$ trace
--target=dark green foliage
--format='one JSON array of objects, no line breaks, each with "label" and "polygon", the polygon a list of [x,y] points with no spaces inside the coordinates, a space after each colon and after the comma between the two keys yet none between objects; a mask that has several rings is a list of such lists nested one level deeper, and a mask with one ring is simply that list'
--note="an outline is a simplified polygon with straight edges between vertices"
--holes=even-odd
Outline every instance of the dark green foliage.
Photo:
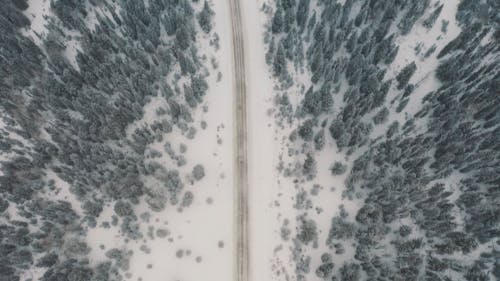
[{"label": "dark green foliage", "polygon": [[198,14],[198,22],[201,28],[205,33],[209,33],[212,29],[212,18],[214,14],[213,10],[210,7],[207,1],[205,0],[202,11]]},{"label": "dark green foliage", "polygon": [[347,169],[347,166],[336,160],[330,169],[332,175],[341,175],[345,173]]},{"label": "dark green foliage", "polygon": [[408,34],[411,30],[416,21],[422,16],[429,5],[430,4],[430,0],[422,0],[424,1],[420,1],[410,2],[409,7],[406,12],[403,16],[398,24],[398,28],[400,29],[402,34],[404,35]]},{"label": "dark green foliage", "polygon": [[278,5],[275,13],[272,20],[272,24],[271,31],[276,34],[282,32],[283,28],[284,22],[283,10],[281,6]]},{"label": "dark green foliage", "polygon": [[328,245],[329,244],[333,243],[334,239],[337,240],[344,240],[352,238],[355,234],[357,230],[356,225],[353,223],[348,222],[344,219],[340,217],[336,217],[332,219],[330,230],[329,233],[327,240]]},{"label": "dark green foliage", "polygon": [[361,276],[360,275],[360,271],[361,267],[357,264],[353,263],[345,263],[340,269],[341,281],[356,281],[360,280]]},{"label": "dark green foliage", "polygon": [[98,217],[102,211],[103,210],[102,205],[104,203],[100,202],[91,201],[87,201],[83,204],[82,208],[85,212],[87,214],[96,217]]},{"label": "dark green foliage", "polygon": [[500,263],[497,258],[497,260],[493,266],[493,268],[492,272],[493,276],[495,276],[497,279],[500,278]]},{"label": "dark green foliage", "polygon": [[323,146],[324,148],[325,140],[325,135],[324,130],[320,130],[314,137],[314,145],[316,150],[322,150]]},{"label": "dark green foliage", "polygon": [[192,204],[194,196],[192,192],[188,191],[186,192],[185,192],[183,197],[182,199],[181,206],[184,207],[188,207]]},{"label": "dark green foliage", "polygon": [[[116,273],[114,269],[104,266],[97,270],[86,263],[88,246],[70,240],[86,234],[88,226],[94,227],[104,205],[110,205],[121,218],[123,235],[133,239],[141,237],[132,206],[154,191],[145,187],[143,181],[145,177],[152,177],[145,156],[148,146],[173,131],[173,126],[183,127],[193,121],[187,105],[177,94],[177,81],[165,77],[182,77],[191,92],[193,107],[202,102],[208,87],[194,43],[197,23],[206,32],[210,32],[213,13],[206,3],[202,12],[196,16],[189,0],[149,1],[147,6],[143,1],[92,1],[88,2],[67,0],[51,1],[47,20],[47,34],[40,34],[32,39],[24,29],[30,29],[30,19],[22,13],[30,2],[21,0],[7,0],[2,2],[0,12],[0,66],[0,117],[7,126],[0,128],[0,151],[8,151],[10,157],[2,159],[0,178],[0,213],[7,215],[6,208],[23,222],[33,224],[30,228],[9,218],[0,223],[1,272],[5,280],[18,280],[35,266],[49,269],[40,280],[115,280],[107,275]],[[136,127],[134,123],[143,118],[144,108],[159,92],[170,106],[161,117],[168,121]],[[173,203],[183,187],[182,180],[177,171],[166,172],[164,186]],[[76,40],[79,46],[75,62],[67,58],[66,45],[69,40]],[[79,202],[58,200],[60,194],[69,191]],[[91,31],[87,25],[91,14],[97,15]],[[159,205],[167,203],[165,198],[155,198]],[[112,14],[103,14],[94,10],[106,10]],[[76,210],[79,205],[83,211],[82,217]],[[181,73],[175,70],[173,65],[180,65]],[[112,224],[116,226],[119,220],[115,217]]]},{"label": "dark green foliage", "polygon": [[339,139],[344,132],[345,131],[343,122],[340,120],[336,120],[332,122],[329,129],[331,135],[333,139]]},{"label": "dark green foliage", "polygon": [[26,10],[29,6],[27,2],[27,0],[11,0],[14,5],[19,9],[22,10]]},{"label": "dark green foliage", "polygon": [[438,272],[441,272],[447,269],[448,268],[448,264],[447,263],[442,261],[437,258],[431,256],[427,258],[428,266],[430,270]]},{"label": "dark green foliage", "polygon": [[374,125],[375,124],[381,124],[385,122],[386,121],[389,114],[389,109],[388,111],[387,107],[384,107],[378,112],[377,113],[373,118]]},{"label": "dark green foliage", "polygon": [[287,65],[286,61],[284,48],[282,44],[280,44],[276,52],[273,63],[273,71],[276,76],[282,76],[286,74],[287,72]]},{"label": "dark green foliage", "polygon": [[303,256],[303,255],[299,257],[301,258],[295,258],[295,263],[296,263],[295,267],[299,277],[297,278],[303,278],[303,274],[305,273],[306,274],[310,272],[311,257],[309,256]]},{"label": "dark green foliage", "polygon": [[59,259],[57,254],[53,253],[48,253],[39,259],[36,264],[37,267],[51,267],[57,263]]},{"label": "dark green foliage", "polygon": [[356,221],[362,224],[366,224],[368,223],[372,224],[380,222],[382,220],[383,212],[380,206],[374,205],[365,204],[358,212],[356,216]]},{"label": "dark green foliage", "polygon": [[0,199],[0,213],[2,213],[7,210],[10,204],[8,201],[1,198]]},{"label": "dark green foliage", "polygon": [[312,220],[310,220],[303,218],[301,221],[299,228],[299,231],[297,235],[297,239],[306,245],[318,239],[317,234],[318,236],[316,223]]},{"label": "dark green foliage", "polygon": [[134,240],[142,239],[143,237],[142,233],[140,231],[140,227],[136,217],[132,217],[128,216],[129,217],[124,217],[120,229],[122,234],[126,236],[128,238]]},{"label": "dark green foliage", "polygon": [[410,226],[406,225],[402,225],[399,229],[399,233],[402,237],[406,237],[411,234],[412,230],[412,228]]},{"label": "dark green foliage", "polygon": [[[9,28],[9,29],[13,27],[18,28],[29,26],[30,22],[28,18],[23,14],[21,10],[27,9],[27,2],[20,0],[19,1],[15,0],[14,1],[4,0],[2,3],[2,9],[0,12],[0,16],[2,20],[2,28]],[[19,45],[13,45],[15,46],[19,48]],[[6,20],[9,23],[5,23]],[[10,28],[9,25],[13,25]],[[7,37],[7,38],[13,35],[13,34]]]},{"label": "dark green foliage", "polygon": [[399,123],[396,121],[394,121],[389,127],[386,134],[387,138],[392,138],[399,130]]},{"label": "dark green foliage", "polygon": [[312,140],[314,133],[314,124],[312,120],[307,120],[301,125],[300,126],[298,132],[299,136],[305,141],[309,141]]},{"label": "dark green foliage", "polygon": [[15,273],[15,269],[12,267],[4,264],[0,264],[0,273],[5,280],[10,280],[6,278],[11,278],[11,280],[15,280],[19,280],[19,277],[16,278],[14,275]]},{"label": "dark green foliage", "polygon": [[302,164],[303,173],[306,177],[308,180],[312,180],[315,176],[317,172],[316,162],[312,155],[311,154],[307,154],[306,158],[304,161],[303,166]]},{"label": "dark green foliage", "polygon": [[429,16],[428,18],[424,20],[423,25],[428,29],[432,28],[435,22],[439,16],[441,12],[444,5],[442,4],[436,8]]},{"label": "dark green foliage", "polygon": [[201,180],[205,175],[204,167],[202,165],[198,164],[197,165],[193,167],[192,174],[193,178],[199,181],[200,180]]},{"label": "dark green foliage", "polygon": [[173,204],[177,203],[177,196],[183,187],[184,185],[177,170],[172,170],[167,172],[163,180],[164,180],[164,185],[169,193],[170,195],[170,200]]},{"label": "dark green foliage", "polygon": [[399,73],[396,77],[397,82],[398,80],[398,84],[397,88],[400,90],[404,88],[407,84],[408,82],[415,72],[417,68],[415,62],[412,62],[404,67]]},{"label": "dark green foliage", "polygon": [[483,264],[479,262],[477,262],[467,271],[464,277],[465,277],[467,281],[487,281],[492,280],[489,278],[489,274],[485,271],[487,270]]},{"label": "dark green foliage", "polygon": [[396,112],[399,113],[406,107],[409,101],[409,99],[407,98],[402,100],[401,100],[396,109]]},{"label": "dark green foliage", "polygon": [[330,277],[334,268],[334,263],[330,262],[328,262],[321,265],[317,268],[315,272],[317,276],[323,279]]},{"label": "dark green foliage", "polygon": [[78,215],[76,213],[72,208],[70,203],[66,201],[50,201],[39,199],[27,204],[28,209],[42,217],[47,220],[64,225],[74,223],[78,219]]},{"label": "dark green foliage", "polygon": [[28,249],[16,249],[8,254],[6,257],[9,261],[11,263],[17,267],[20,268],[24,269],[28,269],[33,263],[33,259],[32,252]]},{"label": "dark green foliage", "polygon": [[116,268],[112,266],[112,262],[107,261],[97,265],[94,271],[94,273],[92,277],[92,281],[104,281],[109,280],[109,279],[119,275],[119,274]]},{"label": "dark green foliage", "polygon": [[487,25],[499,27],[500,23],[500,19],[498,17],[498,3],[494,1],[476,1],[466,0],[459,3],[456,17],[459,22],[466,26],[472,24],[477,20],[478,20]]},{"label": "dark green foliage", "polygon": [[329,111],[333,104],[333,100],[330,91],[329,87],[321,89],[320,91],[313,91],[312,87],[308,89],[302,102],[303,109],[305,113],[311,114],[314,116],[319,116],[321,113]]},{"label": "dark green foliage", "polygon": [[40,280],[43,281],[54,281],[58,280],[77,281],[82,281],[91,280],[94,273],[90,268],[83,264],[76,261],[76,260],[71,259],[64,262],[57,266],[49,268],[45,273]]},{"label": "dark green foliage", "polygon": [[296,19],[297,25],[301,33],[304,30],[307,22],[309,10],[310,0],[299,0],[296,13]]},{"label": "dark green foliage", "polygon": [[119,217],[123,217],[132,216],[134,213],[132,206],[130,203],[125,201],[120,200],[116,202],[114,206],[114,211]]},{"label": "dark green foliage", "polygon": [[462,232],[458,232],[454,231],[456,232],[451,232],[446,235],[445,241],[441,244],[437,244],[436,247],[438,253],[448,253],[450,254],[456,251],[462,251],[465,255],[477,248],[477,243],[475,239],[466,234]]},{"label": "dark green foliage", "polygon": [[[450,19],[440,17],[446,3],[430,6],[431,1],[349,1],[317,1],[305,20],[299,17],[299,12],[313,3],[298,1],[292,5],[296,14],[295,25],[287,31],[285,6],[280,4],[274,16],[283,19],[283,28],[277,33],[269,33],[270,40],[284,45],[286,60],[293,63],[296,73],[309,72],[310,81],[296,81],[307,91],[299,96],[299,105],[294,113],[299,120],[282,119],[294,125],[300,139],[316,146],[315,126],[322,131],[326,126],[341,155],[351,157],[346,173],[344,196],[359,205],[354,222],[350,216],[333,218],[325,250],[341,255],[346,251],[338,240],[351,238],[355,249],[354,257],[346,257],[346,264],[326,278],[327,261],[317,265],[316,273],[327,280],[486,280],[498,272],[498,252],[487,245],[498,243],[500,216],[498,187],[500,183],[498,163],[500,147],[495,142],[499,137],[498,62],[498,5],[493,1],[460,1],[456,18],[462,30],[456,38],[441,37],[425,46],[419,56],[424,64],[436,52],[439,40],[450,40],[437,54],[437,68],[418,76],[421,81],[413,81],[418,63],[409,61],[396,76],[392,74],[400,43],[413,31],[416,23],[430,30],[440,21],[445,28]],[[421,100],[417,96],[433,74],[440,83]],[[296,265],[302,264],[310,247],[298,242],[294,247],[297,252]],[[298,189],[308,178],[303,175],[292,176]],[[373,123],[375,131],[386,130],[384,135],[371,133]],[[314,159],[314,153],[304,150],[307,159]],[[483,252],[480,257],[470,254],[479,249]],[[288,103],[280,110],[294,110]],[[297,279],[305,278],[303,272],[297,271]],[[289,96],[288,84],[281,83]],[[392,92],[393,79],[398,91]],[[327,121],[319,128],[320,119]],[[304,55],[291,54],[300,50]],[[305,42],[301,49],[298,42]],[[392,100],[385,100],[390,93]]]}]

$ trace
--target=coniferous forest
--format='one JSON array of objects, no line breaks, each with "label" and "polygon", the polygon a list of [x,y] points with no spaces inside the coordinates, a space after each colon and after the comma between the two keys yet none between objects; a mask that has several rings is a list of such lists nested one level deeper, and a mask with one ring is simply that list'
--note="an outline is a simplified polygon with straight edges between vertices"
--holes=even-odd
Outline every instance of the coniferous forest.
[{"label": "coniferous forest", "polygon": [[[298,229],[294,237],[283,236],[285,240],[292,239],[296,280],[495,280],[500,278],[500,34],[499,2],[494,1],[460,1],[455,16],[460,31],[445,45],[441,42],[450,22],[438,19],[443,9],[443,1],[369,0],[323,1],[299,0],[280,0],[263,8],[269,16],[266,38],[268,48],[266,59],[271,72],[280,81],[275,100],[275,118],[285,127],[287,123],[294,128],[289,137],[289,155],[297,155],[303,165],[282,164],[283,175],[294,179],[299,213],[295,218]],[[331,219],[327,239],[318,241],[318,229],[311,197],[316,195],[315,177],[318,169],[316,157],[330,158],[332,179],[344,175],[342,198],[346,201],[356,202],[357,207],[351,213],[342,206]],[[439,29],[440,36],[417,43],[413,54],[401,53],[400,46],[414,34],[432,29]],[[324,156],[325,139],[331,139],[336,150],[333,156]],[[308,254],[311,250],[321,253],[320,262],[314,262]],[[290,230],[285,224],[281,232],[287,234]],[[415,77],[420,70],[425,76]],[[406,59],[398,63],[397,57]]]},{"label": "coniferous forest", "polygon": [[[250,128],[271,127],[275,134],[257,136],[272,139],[274,146],[264,148],[250,145],[249,153],[264,155],[275,165],[275,182],[262,182],[249,161],[249,200],[254,200],[258,183],[278,194],[269,202],[249,202],[249,208],[272,208],[279,216],[268,216],[275,228],[252,230],[277,236],[280,244],[268,252],[276,256],[286,253],[285,261],[260,257],[273,273],[268,280],[305,281],[500,281],[500,1],[490,0],[254,0],[264,24],[243,12],[243,31],[260,30],[259,37],[241,34],[247,52],[257,39],[264,50],[262,57],[246,57],[248,81],[270,81],[273,90],[266,93],[247,87],[247,100],[269,100],[267,117],[248,115]],[[232,213],[237,169],[227,168],[244,159],[228,154],[235,151],[235,95],[234,79],[236,41],[230,32],[234,19],[226,0],[0,0],[0,281],[42,281],[195,280],[178,275],[176,269],[195,272],[207,280],[225,280],[212,262],[233,255],[238,242],[231,231],[239,216]],[[189,236],[187,226],[201,221],[211,225]],[[263,218],[250,216],[250,227],[257,227]],[[262,61],[266,69],[252,69],[253,61]],[[223,264],[231,279],[233,264]],[[160,268],[166,275],[143,273]],[[167,264],[166,255],[180,263]],[[101,236],[111,240],[97,243]],[[252,247],[264,241],[252,240]],[[144,272],[136,268],[145,263]]]},{"label": "coniferous forest", "polygon": [[[181,153],[185,148],[172,147],[168,140],[170,134],[181,134],[194,139],[199,126],[195,124],[191,112],[202,103],[207,89],[205,64],[201,61],[195,42],[199,32],[210,33],[213,12],[207,2],[197,11],[190,0],[176,0],[140,1],[98,1],[60,0],[48,2],[47,35],[34,35],[35,41],[25,35],[31,24],[25,10],[29,7],[26,0],[1,0],[0,5],[0,110],[2,126],[0,130],[1,167],[0,184],[0,211],[2,215],[0,230],[0,280],[29,280],[30,270],[44,270],[39,280],[120,280],[127,269],[132,252],[117,248],[105,249],[105,261],[96,264],[89,262],[90,249],[85,240],[88,229],[118,227],[125,239],[138,240],[153,236],[166,237],[168,232],[161,228],[151,233],[142,232],[138,226],[148,218],[148,212],[141,214],[134,212],[134,207],[145,202],[151,211],[165,210],[167,203],[188,208],[194,194],[184,190],[185,180],[176,168],[192,164],[192,181],[204,178],[204,166],[188,163]],[[104,206],[110,206],[114,212],[111,220],[98,223]],[[157,160],[164,153],[169,155],[167,166]],[[72,54],[68,54],[72,41],[78,41],[78,46]],[[162,152],[152,148],[153,143],[163,143]],[[70,193],[76,201],[64,200],[63,193]],[[153,117],[145,118],[144,108],[149,108]]]}]

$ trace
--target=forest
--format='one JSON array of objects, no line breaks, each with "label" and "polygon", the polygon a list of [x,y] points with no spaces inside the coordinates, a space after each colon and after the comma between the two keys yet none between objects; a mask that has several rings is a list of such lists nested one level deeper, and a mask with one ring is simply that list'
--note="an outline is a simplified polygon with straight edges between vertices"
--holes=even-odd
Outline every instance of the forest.
[{"label": "forest", "polygon": [[[442,34],[437,40],[446,34],[450,22],[446,18],[439,20],[444,5],[443,1],[365,0],[330,1],[298,0],[279,0],[263,8],[269,16],[266,36],[267,48],[266,61],[279,86],[276,96],[276,123],[292,128],[289,155],[297,155],[293,161],[303,161],[302,167],[295,168],[291,163],[282,163],[284,175],[293,179],[297,190],[296,200],[310,203],[296,204],[299,215],[295,218],[298,228],[291,244],[297,280],[335,280],[344,281],[367,280],[495,280],[500,278],[500,114],[500,31],[499,4],[494,1],[459,1],[455,19],[460,29],[459,35],[440,48],[430,39],[415,46],[416,61],[405,53],[398,55],[411,58],[402,63],[396,61],[402,42],[414,34],[435,28]],[[318,167],[315,158],[324,157],[324,147],[331,139],[337,152],[330,156],[332,180],[345,173],[342,189],[343,200],[356,202],[358,209],[351,214],[341,206],[339,211],[331,214],[331,224],[327,240],[320,241],[310,196],[315,196],[315,183]],[[430,88],[425,85],[433,82],[414,79],[420,68],[433,63],[434,59],[437,67],[428,72],[438,81]],[[319,262],[312,261],[309,251],[323,251]],[[289,240],[290,229],[284,226],[287,236],[281,236]],[[291,102],[293,96],[298,97],[298,103]]]},{"label": "forest", "polygon": [[[261,60],[268,67],[259,71],[259,84],[269,72],[274,87],[272,93],[255,93],[262,101],[271,95],[270,121],[259,117],[249,120],[249,128],[269,126],[277,135],[259,137],[276,139],[268,146],[270,163],[276,159],[277,183],[263,182],[249,169],[250,180],[270,189],[279,185],[279,198],[272,202],[257,202],[264,210],[278,208],[279,219],[264,213],[276,223],[274,230],[263,229],[283,243],[270,251],[290,253],[286,260],[292,265],[291,275],[274,276],[277,280],[324,281],[495,281],[500,277],[500,1],[490,0],[258,0],[265,22],[263,40],[266,53],[246,61]],[[219,167],[241,158],[216,158],[225,151],[208,148],[211,140],[218,147],[233,149],[233,143],[220,137],[227,121],[227,135],[233,138],[231,119],[215,125],[202,120],[207,112],[209,95],[226,108],[236,93],[212,86],[213,74],[222,79],[217,60],[225,55],[230,63],[234,51],[224,44],[221,56],[213,55],[221,44],[237,41],[228,34],[217,34],[217,27],[229,28],[230,14],[215,15],[220,0],[0,0],[0,281],[98,281],[143,280],[134,270],[134,257],[166,249],[146,244],[163,239],[165,244],[183,239],[181,234],[173,233],[181,219],[170,223],[153,219],[155,214],[180,213],[197,205],[212,205],[214,198],[201,193],[211,187],[229,195],[221,204],[232,207],[233,175]],[[120,242],[92,246],[89,235],[99,228]],[[191,257],[188,271],[203,258],[189,249],[179,248],[169,254],[176,259]],[[188,156],[193,147],[185,144],[195,139],[209,157],[210,165]],[[219,252],[225,247],[233,259],[231,233],[210,245]],[[223,211],[232,219],[237,216],[221,208],[218,213],[197,212],[204,221]],[[179,267],[150,254],[164,267]],[[214,229],[194,233],[200,241]],[[218,188],[227,176],[231,189]],[[261,105],[253,95],[247,106]],[[218,227],[231,225],[217,216]],[[282,210],[290,196],[292,210]],[[266,260],[275,272],[282,267]],[[217,138],[207,139],[207,127]],[[253,18],[243,23],[261,24]],[[138,245],[135,253],[130,245]]]},{"label": "forest", "polygon": [[[145,200],[152,211],[162,210],[169,204],[189,207],[193,193],[183,191],[185,180],[176,169],[182,165],[194,165],[192,179],[201,180],[204,176],[203,166],[190,164],[181,155],[187,148],[172,148],[168,142],[169,134],[175,131],[190,138],[195,138],[196,130],[191,113],[203,100],[207,90],[206,69],[198,53],[196,42],[197,32],[211,34],[213,12],[207,2],[195,3],[185,0],[160,0],[146,1],[88,1],[66,0],[49,1],[51,14],[47,17],[47,35],[38,35],[40,44],[24,35],[31,24],[25,12],[29,5],[26,0],[0,0],[0,21],[0,148],[1,152],[0,195],[0,281],[30,280],[31,272],[42,269],[41,281],[122,280],[133,252],[115,248],[106,250],[107,260],[96,265],[89,262],[90,247],[85,241],[85,235],[91,228],[119,226],[122,235],[131,240],[144,239],[147,234],[141,232],[139,225],[148,215],[134,213],[134,206]],[[161,98],[165,103],[156,110],[156,118],[143,121],[144,109],[155,98]],[[165,140],[165,152],[171,157],[168,166],[160,165],[156,160],[163,152],[150,149],[150,145]],[[104,206],[112,206],[114,213],[112,221],[96,224]],[[65,192],[60,181],[66,182],[75,201],[62,200],[57,194]],[[79,43],[73,62],[66,52],[72,39]],[[157,237],[167,237],[167,230],[157,229]],[[144,184],[149,180],[159,184]]]}]

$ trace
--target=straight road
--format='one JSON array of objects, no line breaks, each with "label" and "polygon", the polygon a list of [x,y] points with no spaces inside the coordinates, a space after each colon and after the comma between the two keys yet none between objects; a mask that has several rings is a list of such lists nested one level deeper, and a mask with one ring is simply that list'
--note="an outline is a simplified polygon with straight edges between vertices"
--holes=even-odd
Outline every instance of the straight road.
[{"label": "straight road", "polygon": [[240,0],[228,0],[230,9],[232,32],[233,56],[233,83],[235,132],[234,153],[235,170],[234,183],[234,228],[235,233],[234,266],[234,281],[249,281],[249,239],[248,235],[249,231],[248,194],[248,169],[247,146],[247,112],[245,59],[242,22],[240,6]]}]

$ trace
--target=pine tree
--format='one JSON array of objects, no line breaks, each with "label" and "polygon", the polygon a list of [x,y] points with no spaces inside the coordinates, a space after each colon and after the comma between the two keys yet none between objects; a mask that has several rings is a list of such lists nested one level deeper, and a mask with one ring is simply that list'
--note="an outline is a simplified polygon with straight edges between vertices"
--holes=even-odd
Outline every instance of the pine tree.
[{"label": "pine tree", "polygon": [[212,17],[214,14],[214,12],[210,7],[207,1],[205,0],[204,5],[202,10],[198,15],[198,22],[201,28],[204,32],[208,34],[212,29]]}]

